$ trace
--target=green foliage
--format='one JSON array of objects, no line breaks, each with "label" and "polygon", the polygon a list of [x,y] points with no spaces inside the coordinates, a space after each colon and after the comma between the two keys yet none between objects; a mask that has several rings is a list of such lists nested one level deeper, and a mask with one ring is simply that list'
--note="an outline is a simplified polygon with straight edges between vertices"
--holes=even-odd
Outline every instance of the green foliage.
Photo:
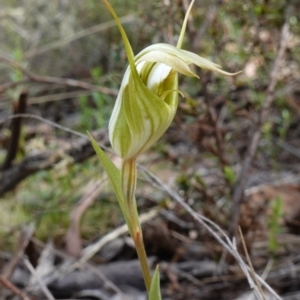
[{"label": "green foliage", "polygon": [[281,112],[281,117],[278,121],[278,126],[279,124],[278,130],[279,138],[283,140],[285,139],[288,129],[290,125],[291,119],[291,114],[288,109],[282,109]]},{"label": "green foliage", "polygon": [[[23,57],[23,52],[21,48],[15,48],[12,53],[12,56],[15,61],[19,63],[22,63]],[[23,75],[23,74],[20,70],[16,69],[12,69],[11,74],[11,79],[16,82],[22,79]]]},{"label": "green foliage", "polygon": [[185,174],[183,173],[178,176],[177,176],[176,180],[178,187],[179,190],[186,192],[190,187],[190,182],[191,178],[190,178]]},{"label": "green foliage", "polygon": [[233,169],[229,166],[224,166],[223,170],[225,179],[230,185],[233,185],[235,183],[236,179],[235,173]]},{"label": "green foliage", "polygon": [[[47,241],[50,236],[60,241],[69,226],[70,220],[70,214],[84,191],[89,181],[93,178],[99,177],[99,165],[95,163],[95,157],[82,164],[74,164],[62,163],[53,170],[43,171],[33,175],[23,182],[13,196],[9,193],[6,197],[1,199],[0,204],[0,244],[5,244],[7,249],[14,246],[18,238],[14,235],[9,233],[20,226],[24,223],[33,223],[36,229],[36,237],[42,240]],[[91,208],[86,211],[81,221],[82,235],[88,239],[93,239],[106,232],[109,228],[113,228],[120,217],[118,203],[109,195],[104,190],[101,197],[101,201],[96,201]],[[110,217],[115,214],[115,218]]]},{"label": "green foliage", "polygon": [[123,197],[122,183],[121,174],[117,167],[116,167],[107,155],[101,148],[90,134],[89,134],[93,147],[101,163],[109,177],[111,183],[114,191],[116,195],[123,215],[130,232],[132,233],[131,222],[126,206],[124,196]]},{"label": "green foliage", "polygon": [[277,234],[282,232],[282,227],[280,223],[280,222],[282,218],[283,211],[282,210],[282,200],[280,197],[276,197],[272,202],[271,208],[271,212],[268,219],[268,248],[270,252],[270,253],[274,254],[278,251],[279,245],[277,241]]},{"label": "green foliage", "polygon": [[161,300],[160,284],[159,267],[157,266],[154,274],[152,278],[151,285],[150,289],[149,296],[148,300]]},{"label": "green foliage", "polygon": [[262,130],[263,136],[265,139],[270,141],[272,137],[272,130],[273,124],[271,122],[267,122],[263,125]]},{"label": "green foliage", "polygon": [[[110,96],[96,92],[93,92],[90,97],[84,95],[80,95],[78,99],[79,106],[80,112],[80,129],[85,132],[88,130],[92,130],[95,128],[99,128],[103,127],[106,123],[110,115],[112,107],[112,100]],[[102,75],[102,71],[100,67],[92,68],[91,73],[93,81],[98,82],[101,80]]]}]

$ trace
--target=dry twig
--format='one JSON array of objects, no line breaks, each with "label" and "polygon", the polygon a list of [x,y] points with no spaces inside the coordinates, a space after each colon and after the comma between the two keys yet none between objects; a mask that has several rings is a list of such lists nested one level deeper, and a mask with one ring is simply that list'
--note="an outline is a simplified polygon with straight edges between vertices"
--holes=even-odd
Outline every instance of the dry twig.
[{"label": "dry twig", "polygon": [[103,183],[105,180],[105,178],[99,181],[92,180],[87,186],[85,192],[81,197],[81,198],[76,206],[72,211],[70,217],[70,223],[69,228],[65,236],[66,250],[68,254],[74,257],[80,257],[82,250],[82,242],[80,232],[80,222],[83,215],[88,208],[92,205],[99,194],[102,188]]},{"label": "dry twig", "polygon": [[[9,169],[13,161],[16,157],[19,147],[19,140],[21,132],[22,118],[20,117],[14,117],[10,125],[11,133],[10,141],[8,146],[7,153],[6,157],[1,168],[3,170]],[[17,103],[14,103],[13,110],[14,115],[22,114],[25,113],[27,101],[28,94],[27,91],[23,91],[20,95]]]},{"label": "dry twig", "polygon": [[[8,58],[6,58],[2,56],[0,56],[0,62],[20,71],[30,79],[31,81],[36,82],[51,84],[56,84],[74,87],[90,90],[96,91],[102,93],[115,96],[119,93],[118,92],[117,90],[104,87],[101,87],[90,84],[86,82],[81,81],[72,79],[64,78],[53,77],[43,76],[38,75],[30,71],[23,67],[17,62]],[[11,87],[8,83],[4,83],[0,88],[0,92],[3,92],[7,87]]]},{"label": "dry twig", "polygon": [[250,273],[256,285],[257,289],[257,291],[254,291],[263,299],[261,300],[266,300],[263,292],[261,288],[260,284],[257,279],[255,275],[255,271],[252,264],[247,248],[243,235],[241,228],[239,226],[239,232],[243,247],[246,257],[248,264],[250,267]]},{"label": "dry twig", "polygon": [[[123,225],[115,229],[104,236],[95,243],[90,245],[83,250],[83,255],[79,261],[73,265],[73,269],[79,266],[87,261],[91,258],[106,244],[110,241],[115,239],[121,235],[122,235],[128,232],[128,228],[126,224]],[[142,224],[154,218],[159,214],[159,210],[155,209],[154,209],[144,214],[141,214],[139,218],[140,219],[140,223]]]},{"label": "dry twig", "polygon": [[[24,179],[33,174],[41,170],[45,170],[51,168],[62,159],[62,150],[58,151],[47,151],[26,157],[19,163],[6,170],[0,171],[0,195],[1,195],[11,190]],[[70,144],[70,148],[65,149],[65,153],[69,156],[73,158],[74,162],[80,162],[94,155],[94,150],[89,139],[86,135],[70,129],[36,115],[26,114],[16,114],[18,115],[13,115],[0,122],[0,124],[9,119],[22,117],[27,118],[32,118],[46,123],[54,127],[65,131],[80,137],[80,138]],[[96,139],[101,139],[103,144],[105,144],[100,146],[107,151],[108,149],[105,145],[109,141],[106,133],[106,129],[101,129],[92,133]]]},{"label": "dry twig", "polygon": [[47,298],[49,300],[55,300],[55,299],[47,287],[42,280],[38,275],[37,273],[29,261],[26,258],[23,260],[25,265],[35,279],[39,285],[44,294]]},{"label": "dry twig", "polygon": [[19,297],[23,300],[33,300],[30,298],[24,293],[20,290],[14,285],[4,277],[1,274],[0,276],[0,284],[13,292],[15,295]]},{"label": "dry twig", "polygon": [[[64,275],[69,272],[69,266],[72,264],[73,258],[64,252],[61,251],[56,249],[52,246],[50,244],[49,248],[53,253],[59,257],[60,257],[67,261],[67,265],[63,265],[57,272],[54,272],[52,279],[48,283],[56,280],[60,278]],[[90,264],[85,261],[86,262],[82,262],[82,265],[93,272],[98,278],[102,279],[106,286],[109,287],[118,294],[119,294],[122,300],[124,296],[123,295],[122,291],[111,281],[99,270]],[[40,241],[32,237],[32,241],[39,247],[44,248],[49,246]],[[64,270],[67,269],[67,271]]]},{"label": "dry twig", "polygon": [[9,280],[18,264],[22,258],[24,254],[24,252],[30,241],[34,233],[34,229],[35,228],[27,226],[23,228],[19,242],[19,245],[12,258],[8,264],[5,267],[3,271],[3,277]]}]

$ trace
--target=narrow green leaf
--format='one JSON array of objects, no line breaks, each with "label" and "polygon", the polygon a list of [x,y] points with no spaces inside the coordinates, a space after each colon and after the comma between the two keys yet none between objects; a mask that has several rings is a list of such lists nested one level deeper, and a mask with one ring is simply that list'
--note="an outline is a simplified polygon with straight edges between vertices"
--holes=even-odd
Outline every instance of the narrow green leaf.
[{"label": "narrow green leaf", "polygon": [[113,186],[115,192],[118,198],[118,200],[123,201],[122,184],[120,171],[118,169],[109,158],[106,153],[102,150],[90,133],[88,133],[88,134],[90,138],[94,149],[100,161],[107,173]]},{"label": "narrow green leaf", "polygon": [[88,131],[88,134],[92,143],[94,149],[100,161],[108,175],[111,183],[118,200],[120,206],[124,217],[130,232],[131,232],[131,223],[125,206],[125,202],[123,194],[122,185],[121,173],[119,170],[110,159],[97,143]]},{"label": "narrow green leaf", "polygon": [[154,274],[152,278],[149,294],[149,296],[148,300],[161,300],[160,283],[159,269],[158,266],[157,266]]}]

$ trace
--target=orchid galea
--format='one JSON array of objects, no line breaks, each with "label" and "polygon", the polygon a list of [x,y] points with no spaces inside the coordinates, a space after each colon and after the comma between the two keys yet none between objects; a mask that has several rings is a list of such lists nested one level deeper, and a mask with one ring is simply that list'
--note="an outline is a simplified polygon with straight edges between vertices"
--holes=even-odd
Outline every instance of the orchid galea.
[{"label": "orchid galea", "polygon": [[[182,41],[186,26],[187,18],[184,22],[177,46],[177,47],[167,44],[155,44],[146,48],[134,57],[132,50],[126,35],[122,34],[128,58],[129,64],[124,76],[109,124],[109,135],[112,147],[119,156],[124,159],[134,158],[148,149],[161,137],[170,125],[176,113],[178,102],[178,94],[181,94],[178,88],[178,73],[188,76],[198,77],[190,68],[190,64],[194,64],[201,68],[210,70],[225,75],[236,75],[221,70],[220,66],[191,52],[187,51],[181,49]],[[191,8],[190,6],[187,16]]]}]

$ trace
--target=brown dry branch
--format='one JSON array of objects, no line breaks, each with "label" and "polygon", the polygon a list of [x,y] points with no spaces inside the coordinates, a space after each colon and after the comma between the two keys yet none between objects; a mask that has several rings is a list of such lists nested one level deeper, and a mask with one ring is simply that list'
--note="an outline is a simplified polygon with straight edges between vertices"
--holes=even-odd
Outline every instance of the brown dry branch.
[{"label": "brown dry branch", "polygon": [[29,103],[30,105],[35,104],[39,104],[48,102],[59,101],[72,98],[77,98],[81,96],[88,96],[92,94],[94,92],[91,90],[77,90],[79,91],[66,92],[62,93],[52,94],[44,96],[31,97],[29,100]]},{"label": "brown dry branch", "polygon": [[9,263],[6,265],[2,273],[2,276],[8,280],[10,279],[15,269],[22,258],[27,247],[30,242],[30,241],[33,236],[34,232],[34,228],[32,227],[25,226],[22,230],[20,239],[18,247]]},{"label": "brown dry branch", "polygon": [[[77,90],[75,91],[58,93],[41,96],[31,97],[27,100],[28,105],[39,104],[50,102],[59,101],[73,98],[77,98],[81,96],[88,96],[90,95],[95,91],[91,90],[84,90],[80,89],[82,90]],[[6,102],[1,103],[0,108],[9,106],[10,102],[9,97]]]},{"label": "brown dry branch", "polygon": [[[46,248],[52,252],[56,255],[67,261],[59,267],[52,267],[56,269],[46,278],[41,277],[40,279],[43,280],[44,284],[51,285],[51,283],[61,280],[76,269],[80,269],[84,267],[88,269],[103,281],[105,285],[109,287],[118,294],[119,294],[122,300],[124,298],[120,289],[111,281],[97,268],[86,262],[90,259],[104,246],[111,241],[120,236],[128,233],[128,229],[126,223],[103,236],[99,240],[83,249],[81,258],[74,262],[74,258],[67,254],[54,248],[51,244],[46,245],[40,241],[34,238],[31,239],[37,246],[42,248]],[[141,214],[140,219],[141,224],[153,219],[159,215],[160,211],[159,209],[153,209],[147,213]],[[141,274],[135,274],[136,278],[141,278]],[[124,275],[126,272],[124,270]]]},{"label": "brown dry branch", "polygon": [[[52,282],[53,280],[53,282],[58,279],[62,278],[62,276],[68,274],[70,271],[70,269],[75,270],[72,267],[71,263],[73,262],[73,258],[64,252],[54,248],[52,244],[47,244],[47,245],[40,241],[35,238],[32,238],[32,242],[37,246],[44,250],[46,248],[52,252],[52,253],[70,263],[68,265],[68,263],[58,270],[57,274],[53,274]],[[118,287],[112,282],[99,270],[89,263],[87,261],[89,258],[93,256],[92,254],[90,257],[85,260],[81,262],[80,267],[85,267],[93,272],[98,278],[102,279],[106,286],[109,287],[118,294],[122,297],[123,297],[122,293]],[[125,233],[129,231],[125,229],[126,230],[122,233]],[[84,249],[90,248],[90,246],[89,245],[88,247]],[[94,255],[97,251],[97,250],[93,253]],[[110,240],[106,240],[107,243]],[[116,237],[112,237],[112,239],[114,238]],[[106,243],[102,244],[102,246]]]},{"label": "brown dry branch", "polygon": [[39,276],[34,268],[30,262],[25,258],[24,261],[23,259],[25,265],[30,272],[31,274],[35,279],[46,297],[46,299],[51,300],[55,300],[55,299],[47,287]]},{"label": "brown dry branch", "polygon": [[[79,132],[66,127],[52,121],[46,119],[40,116],[32,114],[15,114],[17,115],[12,115],[8,116],[1,120],[0,119],[0,124],[2,124],[12,119],[21,117],[22,118],[28,118],[37,120],[49,125],[53,127],[61,130],[79,137],[88,139],[88,137],[86,135]],[[106,148],[105,146],[104,149]]]},{"label": "brown dry branch", "polygon": [[80,222],[82,217],[85,212],[94,202],[96,198],[99,194],[102,188],[102,185],[105,179],[99,181],[91,181],[88,185],[85,192],[82,196],[76,207],[72,210],[70,218],[70,225],[65,237],[66,246],[66,250],[68,254],[74,257],[80,257],[82,250],[82,243],[80,233]]},{"label": "brown dry branch", "polygon": [[254,281],[258,289],[259,293],[263,300],[267,300],[266,299],[263,292],[261,288],[261,286],[257,279],[255,275],[255,271],[253,267],[253,265],[250,258],[249,253],[247,249],[246,243],[241,229],[239,226],[239,232],[242,243],[242,245],[244,250],[248,265],[249,265],[251,271],[250,273],[252,277],[253,281]]},{"label": "brown dry branch", "polygon": [[[126,224],[123,224],[112,231],[108,233],[99,239],[99,240],[83,249],[82,254],[82,256],[79,261],[72,266],[73,269],[79,267],[90,259],[105,245],[109,242],[122,235],[126,233],[128,233],[128,228]],[[160,211],[157,209],[153,209],[148,212],[140,215],[139,219],[141,225],[157,217]]]},{"label": "brown dry branch", "polygon": [[[0,171],[0,196],[16,187],[20,182],[29,176],[41,170],[51,169],[53,167],[67,155],[71,157],[75,163],[81,162],[94,155],[94,151],[89,139],[86,135],[80,133],[45,119],[41,117],[29,114],[19,114],[10,116],[3,121],[0,122],[1,123],[9,119],[22,117],[27,118],[32,118],[46,123],[54,127],[65,131],[80,137],[77,141],[72,141],[67,149],[62,149],[51,151],[47,151],[25,157],[22,161],[14,165],[13,165],[8,169]],[[104,149],[109,149],[105,146],[108,142],[108,136],[105,129],[101,129],[91,133],[96,140],[101,140],[103,145],[100,146]]]},{"label": "brown dry branch", "polygon": [[[38,75],[30,71],[23,67],[17,62],[8,58],[6,58],[2,56],[0,56],[0,62],[9,66],[15,69],[18,69],[32,81],[35,82],[51,84],[56,84],[74,87],[90,90],[96,91],[102,93],[115,96],[118,94],[118,90],[93,85],[86,82],[81,81],[72,79],[64,78],[53,77],[43,76]],[[3,92],[8,85],[10,87],[8,83],[4,83],[1,88],[1,85],[0,87],[0,91]],[[4,89],[3,91],[3,87],[4,85]]]},{"label": "brown dry branch", "polygon": [[239,217],[240,205],[243,197],[249,169],[256,152],[261,135],[261,130],[267,119],[269,115],[272,104],[275,98],[275,88],[277,84],[279,71],[282,63],[287,46],[287,44],[289,37],[289,19],[291,7],[288,7],[286,15],[286,21],[282,27],[279,46],[278,52],[273,64],[270,74],[270,78],[268,87],[266,93],[266,99],[260,112],[259,119],[256,126],[256,129],[252,137],[244,160],[242,164],[242,168],[241,172],[239,176],[239,180],[236,185],[234,191],[233,195],[233,199],[231,211],[231,218],[229,227],[230,237],[236,236],[237,228]]},{"label": "brown dry branch", "polygon": [[14,82],[11,81],[3,83],[0,86],[0,94],[4,93],[5,91],[15,87],[19,85],[27,84],[30,83],[30,80],[26,79],[24,80],[22,80]]},{"label": "brown dry branch", "polygon": [[20,290],[14,285],[4,277],[1,274],[0,277],[0,284],[6,288],[12,291],[15,295],[19,297],[23,300],[33,300],[30,298],[24,293]]},{"label": "brown dry branch", "polygon": [[[11,132],[10,141],[8,145],[7,154],[2,166],[1,169],[4,170],[9,169],[12,164],[13,161],[16,157],[17,153],[19,149],[19,140],[21,132],[22,118],[20,117],[15,117],[17,118],[13,118],[11,122],[10,127]],[[20,94],[18,102],[14,103],[13,108],[13,113],[14,115],[21,114],[25,113],[27,101],[28,94],[27,91],[24,91]]]},{"label": "brown dry branch", "polygon": [[117,286],[111,281],[100,271],[95,267],[92,265],[88,263],[85,263],[86,267],[93,273],[105,282],[106,286],[110,287],[110,288],[118,294],[121,300],[125,300],[127,299],[119,288],[118,286]]}]

